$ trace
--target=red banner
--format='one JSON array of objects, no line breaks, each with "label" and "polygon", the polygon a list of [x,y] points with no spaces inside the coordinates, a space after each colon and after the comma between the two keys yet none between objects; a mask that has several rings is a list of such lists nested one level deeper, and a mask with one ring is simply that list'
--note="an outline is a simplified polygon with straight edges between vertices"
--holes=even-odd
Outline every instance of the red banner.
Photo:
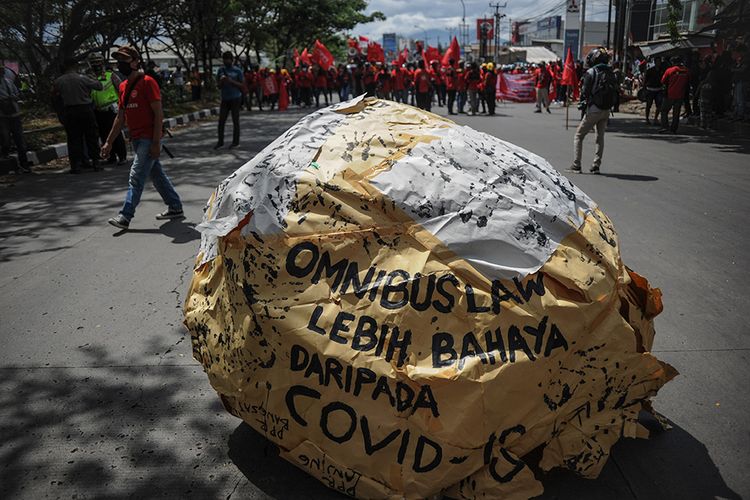
[{"label": "red banner", "polygon": [[513,102],[536,102],[536,95],[534,87],[534,79],[533,74],[513,74],[501,73],[499,76],[496,89],[496,98]]}]

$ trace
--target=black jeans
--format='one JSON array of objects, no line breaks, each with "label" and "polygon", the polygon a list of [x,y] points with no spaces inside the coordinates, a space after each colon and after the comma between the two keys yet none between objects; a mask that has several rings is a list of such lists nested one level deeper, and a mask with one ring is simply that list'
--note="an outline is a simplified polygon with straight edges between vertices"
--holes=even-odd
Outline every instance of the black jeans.
[{"label": "black jeans", "polygon": [[[677,131],[679,124],[680,115],[683,99],[673,99],[665,98],[662,105],[661,112],[661,126],[664,130],[668,128],[673,132]],[[672,115],[671,126],[669,126],[668,119],[668,114],[671,109]]]},{"label": "black jeans", "polygon": [[28,166],[25,144],[23,138],[22,122],[20,117],[4,117],[0,116],[0,156],[4,157],[8,155],[10,151],[10,139],[12,135],[18,155],[18,161],[21,166]]},{"label": "black jeans", "polygon": [[[95,115],[100,138],[102,143],[105,142],[111,129],[116,116],[116,114],[111,110],[96,110]],[[117,159],[124,160],[127,155],[126,150],[127,152],[125,141],[122,133],[119,133],[113,142],[111,151],[109,156],[109,160],[113,160]]]},{"label": "black jeans", "polygon": [[417,107],[424,110],[429,110],[430,104],[431,94],[428,92],[416,92],[416,99]]},{"label": "black jeans", "polygon": [[447,93],[447,105],[449,113],[452,114],[454,113],[453,108],[455,102],[456,96],[456,90],[448,90]]},{"label": "black jeans", "polygon": [[493,88],[484,92],[487,108],[488,114],[493,115],[495,114],[495,106],[496,102],[495,93],[495,89]]},{"label": "black jeans", "polygon": [[223,145],[225,132],[225,125],[229,114],[231,111],[233,126],[233,144],[238,144],[240,135],[239,116],[241,104],[241,98],[229,100],[221,100],[218,127],[218,143]]},{"label": "black jeans", "polygon": [[88,157],[94,165],[98,164],[100,153],[97,124],[92,105],[77,105],[73,106],[66,106],[64,110],[64,125],[66,132],[69,159],[72,171],[82,168],[84,161],[84,141],[88,155]]}]

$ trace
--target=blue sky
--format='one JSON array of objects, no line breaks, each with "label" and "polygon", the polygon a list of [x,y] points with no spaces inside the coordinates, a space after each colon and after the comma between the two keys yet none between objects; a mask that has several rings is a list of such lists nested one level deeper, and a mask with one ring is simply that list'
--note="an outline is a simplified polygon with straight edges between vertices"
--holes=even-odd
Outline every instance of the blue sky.
[{"label": "blue sky", "polygon": [[[429,44],[437,45],[438,39],[442,45],[448,45],[451,34],[457,34],[462,15],[462,6],[460,0],[370,0],[367,12],[380,11],[386,15],[386,21],[359,25],[352,31],[356,35],[363,35],[380,42],[383,33],[394,33],[422,40],[426,35]],[[508,39],[509,27],[509,20],[534,18],[543,15],[563,15],[564,0],[507,0],[507,7],[501,11],[508,16],[501,21],[501,36]],[[475,38],[475,19],[491,15],[495,11],[489,7],[490,0],[463,0],[466,7],[466,22],[469,26],[470,41]],[[587,0],[587,18],[591,20],[606,20],[608,0]]]}]

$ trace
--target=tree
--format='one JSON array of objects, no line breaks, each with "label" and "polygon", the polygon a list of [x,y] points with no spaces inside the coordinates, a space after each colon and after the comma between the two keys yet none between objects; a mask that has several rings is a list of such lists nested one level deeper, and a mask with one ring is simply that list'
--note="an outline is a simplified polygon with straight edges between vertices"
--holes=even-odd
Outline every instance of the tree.
[{"label": "tree", "polygon": [[157,0],[131,0],[125,3],[117,3],[106,0],[5,0],[0,13],[0,46],[19,61],[20,65],[28,74],[39,92],[48,91],[54,78],[63,62],[68,59],[81,61],[94,52],[105,53],[122,35],[128,26],[139,22],[156,13]]}]

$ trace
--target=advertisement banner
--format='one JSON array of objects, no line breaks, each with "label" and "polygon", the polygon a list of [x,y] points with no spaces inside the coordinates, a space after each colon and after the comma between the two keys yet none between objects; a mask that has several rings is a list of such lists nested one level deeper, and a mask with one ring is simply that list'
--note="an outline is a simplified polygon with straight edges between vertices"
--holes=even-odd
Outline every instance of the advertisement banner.
[{"label": "advertisement banner", "polygon": [[579,59],[578,51],[579,47],[579,39],[580,33],[578,29],[566,29],[564,36],[564,46],[563,50],[566,55],[569,48],[572,52],[573,58],[577,60]]},{"label": "advertisement banner", "polygon": [[485,18],[476,20],[477,34],[477,40],[488,39],[494,39],[494,18]]}]

